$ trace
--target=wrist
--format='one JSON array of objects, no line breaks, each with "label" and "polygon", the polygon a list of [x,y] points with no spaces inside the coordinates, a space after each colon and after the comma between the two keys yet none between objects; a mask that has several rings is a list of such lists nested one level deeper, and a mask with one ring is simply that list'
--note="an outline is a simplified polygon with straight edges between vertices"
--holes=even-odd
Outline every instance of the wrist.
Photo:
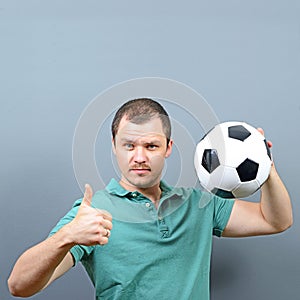
[{"label": "wrist", "polygon": [[74,234],[72,234],[71,225],[70,223],[69,223],[65,225],[56,233],[59,234],[59,247],[72,249],[72,247],[76,245],[76,241],[74,239]]}]

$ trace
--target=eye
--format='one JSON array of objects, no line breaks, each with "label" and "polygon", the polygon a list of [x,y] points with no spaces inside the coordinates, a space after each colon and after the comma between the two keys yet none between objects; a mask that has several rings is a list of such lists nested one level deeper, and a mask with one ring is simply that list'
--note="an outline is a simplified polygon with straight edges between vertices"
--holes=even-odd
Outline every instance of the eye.
[{"label": "eye", "polygon": [[147,144],[147,149],[150,150],[154,150],[158,148],[158,146],[154,144],[149,144],[148,146]]},{"label": "eye", "polygon": [[125,149],[128,150],[132,150],[134,147],[134,145],[130,143],[125,143],[124,146]]}]

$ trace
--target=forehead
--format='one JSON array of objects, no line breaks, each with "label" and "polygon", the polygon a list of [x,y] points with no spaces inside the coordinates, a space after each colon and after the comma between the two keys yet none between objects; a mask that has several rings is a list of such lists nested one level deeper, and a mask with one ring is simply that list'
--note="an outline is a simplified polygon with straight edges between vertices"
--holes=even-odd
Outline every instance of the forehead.
[{"label": "forehead", "polygon": [[147,121],[140,124],[136,124],[131,122],[124,116],[121,120],[119,126],[118,131],[116,136],[118,136],[122,138],[136,139],[137,138],[148,137],[165,138],[165,135],[163,129],[162,123],[159,117],[155,117]]}]

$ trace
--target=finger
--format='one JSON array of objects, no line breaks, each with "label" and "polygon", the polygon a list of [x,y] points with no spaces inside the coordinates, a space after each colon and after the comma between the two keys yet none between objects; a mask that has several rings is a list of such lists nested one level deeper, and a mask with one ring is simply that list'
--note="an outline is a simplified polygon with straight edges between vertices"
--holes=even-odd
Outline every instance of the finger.
[{"label": "finger", "polygon": [[264,130],[263,129],[259,127],[259,128],[256,129],[264,136]]},{"label": "finger", "polygon": [[101,236],[99,240],[99,244],[103,246],[104,245],[108,243],[110,235],[110,230],[103,228],[103,233],[102,231]]},{"label": "finger", "polygon": [[111,230],[113,226],[111,221],[104,219],[102,221],[102,226],[106,229],[107,229]]},{"label": "finger", "polygon": [[[267,143],[267,145],[270,149],[273,145],[271,141],[270,141],[266,141]],[[264,130],[261,128],[257,128],[257,129],[264,137]]]},{"label": "finger", "polygon": [[104,227],[104,231],[102,235],[102,236],[108,238],[110,237],[111,231],[109,229],[105,228]]},{"label": "finger", "polygon": [[109,239],[108,237],[102,236],[99,242],[99,245],[103,246],[108,243]]},{"label": "finger", "polygon": [[85,187],[85,191],[84,196],[82,201],[82,205],[83,204],[90,206],[91,206],[92,202],[93,192],[91,186],[88,184],[86,184]]},{"label": "finger", "polygon": [[267,146],[270,148],[272,148],[273,144],[271,141],[267,141]]},{"label": "finger", "polygon": [[107,220],[112,221],[112,216],[108,211],[96,208],[99,213],[99,216],[100,214],[103,218],[103,219]]}]

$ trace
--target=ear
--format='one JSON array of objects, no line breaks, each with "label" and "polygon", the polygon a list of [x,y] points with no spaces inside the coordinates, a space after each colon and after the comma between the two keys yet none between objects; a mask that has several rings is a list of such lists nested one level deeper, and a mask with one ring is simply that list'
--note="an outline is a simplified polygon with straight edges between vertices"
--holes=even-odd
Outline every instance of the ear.
[{"label": "ear", "polygon": [[172,153],[173,141],[174,140],[170,139],[168,145],[167,146],[166,155],[165,153],[165,158],[168,158],[171,154]]},{"label": "ear", "polygon": [[112,150],[115,155],[116,155],[115,141],[114,137],[113,139],[112,137]]}]

